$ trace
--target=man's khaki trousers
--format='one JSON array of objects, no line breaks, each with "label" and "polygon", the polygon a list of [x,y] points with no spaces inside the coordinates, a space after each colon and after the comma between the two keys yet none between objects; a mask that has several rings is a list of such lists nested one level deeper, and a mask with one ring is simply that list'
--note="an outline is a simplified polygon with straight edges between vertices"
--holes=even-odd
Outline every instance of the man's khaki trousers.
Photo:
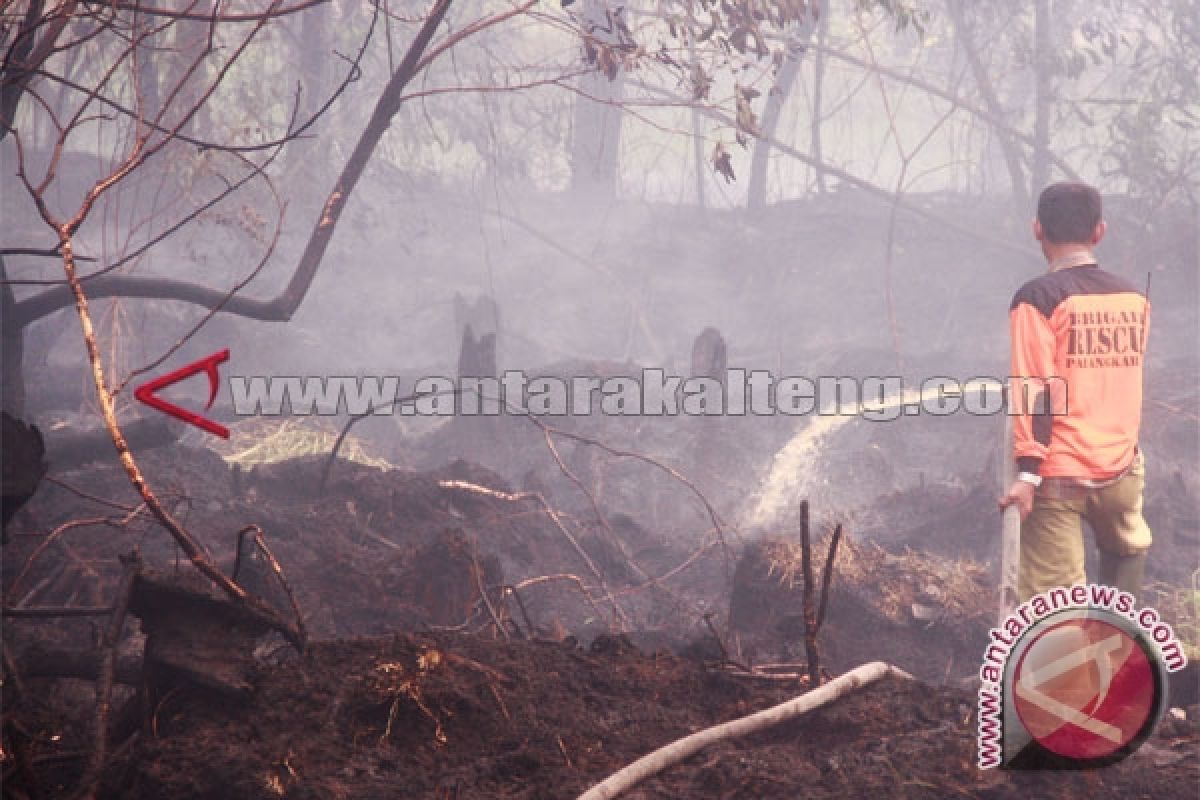
[{"label": "man's khaki trousers", "polygon": [[1111,558],[1123,558],[1145,554],[1152,542],[1152,534],[1142,514],[1145,467],[1140,450],[1129,472],[1112,485],[1097,489],[1075,487],[1051,492],[1054,496],[1046,496],[1039,489],[1030,515],[1022,522],[1018,592],[1022,601],[1055,587],[1087,583],[1082,521],[1086,520],[1094,532],[1098,551]]}]

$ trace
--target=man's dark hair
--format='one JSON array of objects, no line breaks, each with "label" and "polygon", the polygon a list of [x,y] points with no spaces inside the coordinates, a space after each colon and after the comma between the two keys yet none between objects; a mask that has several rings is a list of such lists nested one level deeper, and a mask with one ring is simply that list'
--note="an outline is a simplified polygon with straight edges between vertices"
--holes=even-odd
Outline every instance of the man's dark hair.
[{"label": "man's dark hair", "polygon": [[1090,185],[1074,182],[1059,182],[1045,188],[1038,199],[1037,217],[1046,239],[1055,244],[1091,242],[1096,225],[1102,220],[1102,200],[1097,190]]}]

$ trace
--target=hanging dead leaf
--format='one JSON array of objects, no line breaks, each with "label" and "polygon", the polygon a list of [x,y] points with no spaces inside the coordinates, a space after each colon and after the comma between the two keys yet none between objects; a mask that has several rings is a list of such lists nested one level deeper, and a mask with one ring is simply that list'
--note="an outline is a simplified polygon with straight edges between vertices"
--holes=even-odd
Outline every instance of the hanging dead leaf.
[{"label": "hanging dead leaf", "polygon": [[732,164],[731,157],[729,153],[719,141],[715,146],[712,159],[714,168],[716,172],[726,179],[727,183],[733,183],[736,179]]},{"label": "hanging dead leaf", "polygon": [[601,46],[597,48],[596,64],[600,71],[612,82],[617,76],[619,68],[619,62],[618,58],[610,48],[606,46]]},{"label": "hanging dead leaf", "polygon": [[758,125],[756,116],[751,106],[751,100],[760,95],[755,89],[738,86],[735,88],[736,122],[738,130],[753,135],[758,136]]}]

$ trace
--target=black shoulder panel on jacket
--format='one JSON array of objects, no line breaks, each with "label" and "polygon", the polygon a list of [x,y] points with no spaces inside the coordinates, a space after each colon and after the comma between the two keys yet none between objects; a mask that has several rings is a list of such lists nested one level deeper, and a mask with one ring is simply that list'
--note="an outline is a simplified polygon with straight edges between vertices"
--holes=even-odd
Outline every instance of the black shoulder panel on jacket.
[{"label": "black shoulder panel on jacket", "polygon": [[1071,296],[1085,294],[1113,294],[1131,292],[1142,294],[1124,278],[1103,270],[1093,265],[1084,265],[1060,270],[1040,276],[1027,282],[1016,292],[1010,305],[1010,311],[1023,303],[1035,306],[1046,318],[1050,317],[1056,307]]}]

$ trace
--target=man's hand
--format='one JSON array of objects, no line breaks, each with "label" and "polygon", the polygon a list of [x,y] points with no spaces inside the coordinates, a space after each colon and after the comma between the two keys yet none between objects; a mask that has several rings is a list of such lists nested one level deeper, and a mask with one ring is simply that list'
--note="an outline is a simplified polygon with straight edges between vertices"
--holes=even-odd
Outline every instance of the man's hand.
[{"label": "man's hand", "polygon": [[1005,495],[999,499],[998,504],[1001,510],[1013,504],[1017,506],[1021,519],[1024,520],[1032,512],[1035,489],[1033,485],[1025,481],[1015,480],[1012,484]]}]

